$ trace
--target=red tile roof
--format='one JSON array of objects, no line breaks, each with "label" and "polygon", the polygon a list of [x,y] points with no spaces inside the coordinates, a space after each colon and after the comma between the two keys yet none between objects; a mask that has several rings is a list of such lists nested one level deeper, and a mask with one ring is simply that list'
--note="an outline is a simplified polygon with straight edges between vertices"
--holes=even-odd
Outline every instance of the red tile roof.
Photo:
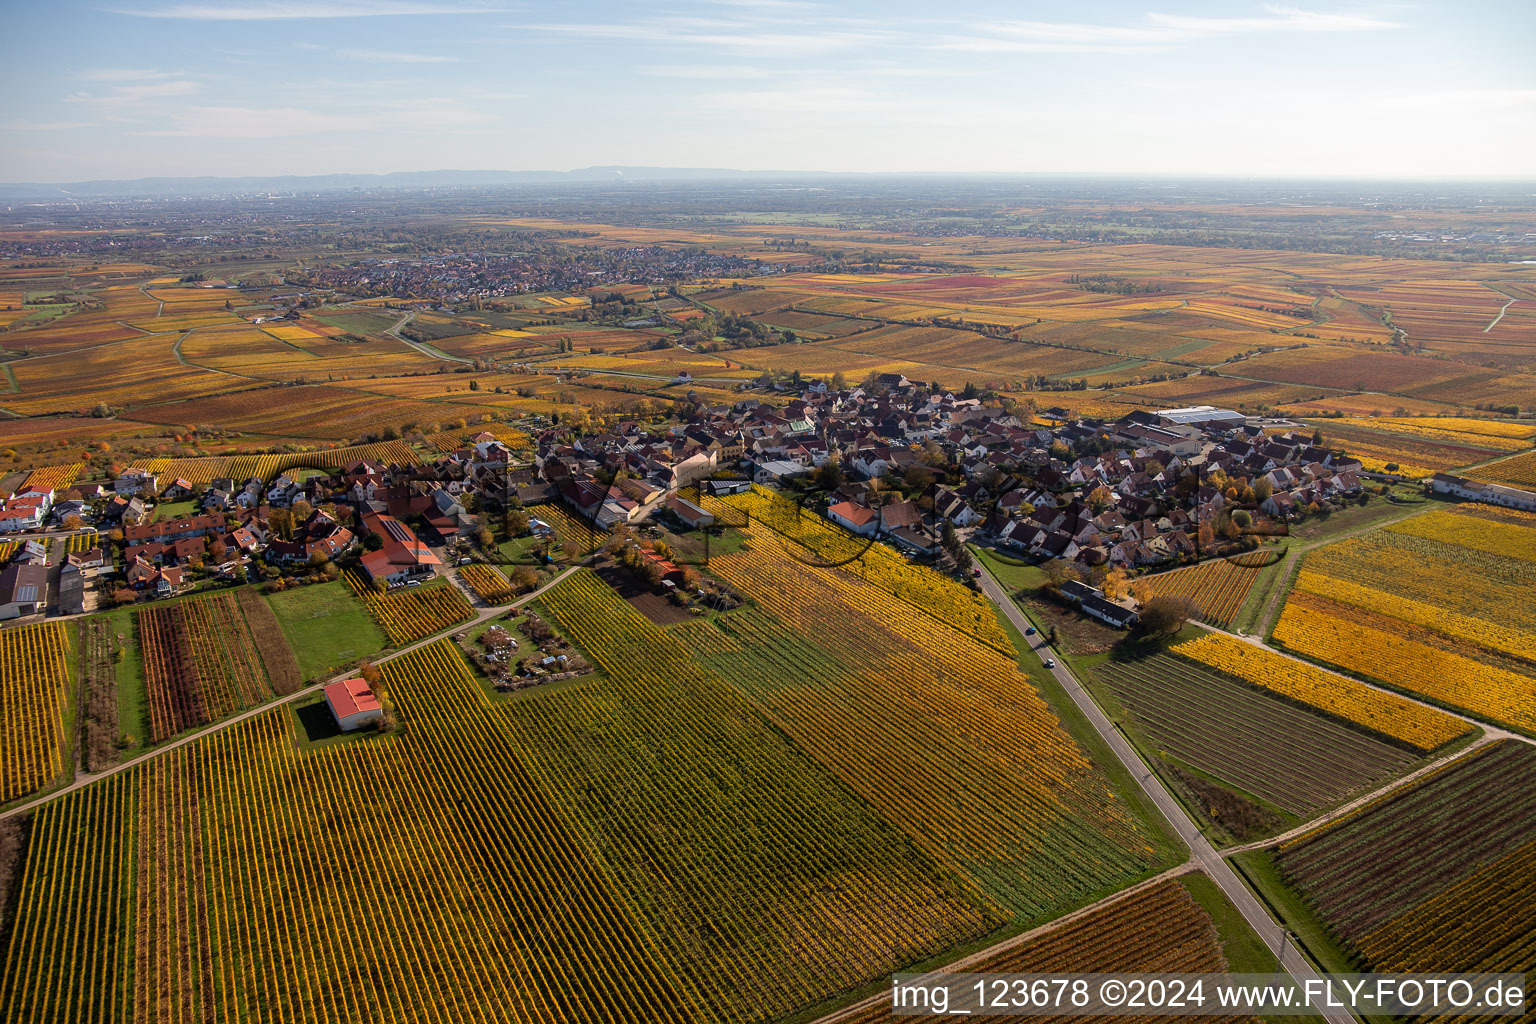
[{"label": "red tile roof", "polygon": [[831,506],[828,510],[829,514],[834,514],[846,521],[858,526],[866,525],[877,518],[877,513],[870,508],[847,501]]},{"label": "red tile roof", "polygon": [[382,538],[384,544],[379,550],[366,553],[361,560],[371,578],[391,575],[403,568],[416,565],[425,566],[436,566],[442,563],[408,526],[391,516],[379,513],[367,513],[363,518],[363,524]]},{"label": "red tile roof", "polygon": [[383,708],[366,680],[359,678],[352,678],[328,685],[324,689],[325,696],[338,720],[363,712],[378,711]]}]

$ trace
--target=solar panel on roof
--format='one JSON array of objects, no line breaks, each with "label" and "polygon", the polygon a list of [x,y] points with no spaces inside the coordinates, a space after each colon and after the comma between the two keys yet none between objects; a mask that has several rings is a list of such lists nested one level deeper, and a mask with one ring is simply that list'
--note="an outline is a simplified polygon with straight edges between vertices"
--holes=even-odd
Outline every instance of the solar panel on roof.
[{"label": "solar panel on roof", "polygon": [[16,588],[16,601],[19,603],[29,603],[38,601],[38,588],[34,585],[23,585]]}]

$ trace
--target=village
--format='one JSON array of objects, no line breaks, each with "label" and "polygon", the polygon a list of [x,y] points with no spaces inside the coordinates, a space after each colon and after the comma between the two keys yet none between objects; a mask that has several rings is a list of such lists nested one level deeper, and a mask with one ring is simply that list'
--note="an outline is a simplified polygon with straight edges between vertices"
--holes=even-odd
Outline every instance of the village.
[{"label": "village", "polygon": [[[592,552],[617,528],[659,517],[680,532],[720,527],[701,496],[760,485],[776,489],[856,536],[889,544],[911,559],[969,577],[971,543],[1015,559],[1069,566],[1086,591],[1075,599],[1081,611],[1120,629],[1135,622],[1134,602],[1108,603],[1094,586],[1108,572],[1145,573],[1239,551],[1293,521],[1366,501],[1386,486],[1320,435],[1209,406],[1134,412],[1111,423],[1035,414],[987,395],[938,391],[888,373],[838,391],[816,380],[786,403],[769,404],[749,394],[731,405],[698,405],[687,419],[621,422],[607,431],[587,432],[540,420],[525,423],[533,446],[515,450],[489,432],[466,435],[466,446],[415,466],[358,460],[334,470],[292,469],[268,480],[216,478],[201,484],[127,465],[113,479],[11,493],[0,505],[0,538],[16,538],[0,580],[0,618],[81,614],[109,606],[247,582],[281,586],[336,578],[349,565],[380,591],[418,585],[481,557],[498,542],[554,533],[536,509],[553,502],[592,531],[586,546]],[[1471,484],[1441,474],[1430,489],[1460,497]],[[658,585],[676,588],[686,574],[664,558]],[[1526,491],[1482,497],[1522,508],[1536,502]]]}]

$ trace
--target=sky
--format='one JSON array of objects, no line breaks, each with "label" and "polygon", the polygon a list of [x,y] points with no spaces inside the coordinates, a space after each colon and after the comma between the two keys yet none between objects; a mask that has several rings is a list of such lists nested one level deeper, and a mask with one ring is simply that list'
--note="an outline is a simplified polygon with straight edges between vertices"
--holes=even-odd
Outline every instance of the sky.
[{"label": "sky", "polygon": [[581,4],[472,0],[7,0],[7,57],[0,71],[0,181],[58,181],[155,176],[320,174],[452,169],[560,170],[603,164],[867,172],[979,172],[1343,178],[1536,178],[1536,1],[1470,0],[1359,4],[1245,2],[977,0],[590,0]]}]

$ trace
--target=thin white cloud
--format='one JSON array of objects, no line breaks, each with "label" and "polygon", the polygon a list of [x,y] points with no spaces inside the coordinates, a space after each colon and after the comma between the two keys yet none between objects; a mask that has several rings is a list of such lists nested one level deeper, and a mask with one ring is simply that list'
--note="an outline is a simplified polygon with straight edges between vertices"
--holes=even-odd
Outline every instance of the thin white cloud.
[{"label": "thin white cloud", "polygon": [[201,86],[197,81],[179,79],[173,80],[144,82],[139,84],[113,85],[108,93],[78,93],[63,97],[67,102],[90,103],[112,106],[132,105],[155,99],[189,95],[200,90]]},{"label": "thin white cloud", "polygon": [[900,37],[884,29],[826,30],[765,31],[761,22],[716,22],[713,28],[701,26],[697,18],[681,22],[654,21],[645,24],[545,23],[517,27],[583,38],[704,46],[763,57],[808,57],[889,44]]},{"label": "thin white cloud", "polygon": [[735,79],[756,79],[769,77],[770,72],[764,69],[747,65],[649,65],[636,68],[637,73],[649,77],[670,78],[696,80]]},{"label": "thin white cloud", "polygon": [[431,64],[457,63],[462,62],[462,58],[405,51],[387,51],[367,49],[344,48],[333,51],[334,56],[341,59],[388,63]]},{"label": "thin white cloud", "polygon": [[1235,35],[1280,32],[1330,33],[1376,31],[1401,27],[1398,23],[1371,16],[1339,12],[1317,12],[1288,7],[1266,6],[1263,14],[1243,17],[1201,17],[1152,12],[1139,24],[1107,24],[1011,20],[986,26],[984,31],[945,37],[940,44],[943,49],[978,52],[1091,53],[1129,53],[1167,50],[1198,41]]},{"label": "thin white cloud", "polygon": [[727,7],[746,9],[754,13],[772,11],[803,13],[820,9],[818,4],[796,0],[703,0],[705,2]]},{"label": "thin white cloud", "polygon": [[58,121],[54,122],[20,122],[0,123],[0,131],[19,132],[40,132],[77,130],[98,127],[94,122],[70,121]]},{"label": "thin white cloud", "polygon": [[1340,32],[1368,31],[1400,27],[1397,23],[1370,16],[1343,12],[1321,12],[1281,6],[1265,5],[1266,16],[1256,17],[1204,17],[1150,13],[1147,20],[1171,30],[1198,36],[1207,36],[1270,31]]},{"label": "thin white cloud", "polygon": [[504,4],[460,3],[437,3],[421,0],[317,0],[311,3],[300,0],[267,0],[263,2],[221,5],[185,3],[156,8],[108,8],[113,13],[150,18],[210,21],[240,21],[353,18],[386,16],[506,13],[517,8]]},{"label": "thin white cloud", "polygon": [[79,77],[88,81],[111,82],[151,81],[174,77],[175,72],[146,69],[122,68],[98,68],[82,72]]}]

